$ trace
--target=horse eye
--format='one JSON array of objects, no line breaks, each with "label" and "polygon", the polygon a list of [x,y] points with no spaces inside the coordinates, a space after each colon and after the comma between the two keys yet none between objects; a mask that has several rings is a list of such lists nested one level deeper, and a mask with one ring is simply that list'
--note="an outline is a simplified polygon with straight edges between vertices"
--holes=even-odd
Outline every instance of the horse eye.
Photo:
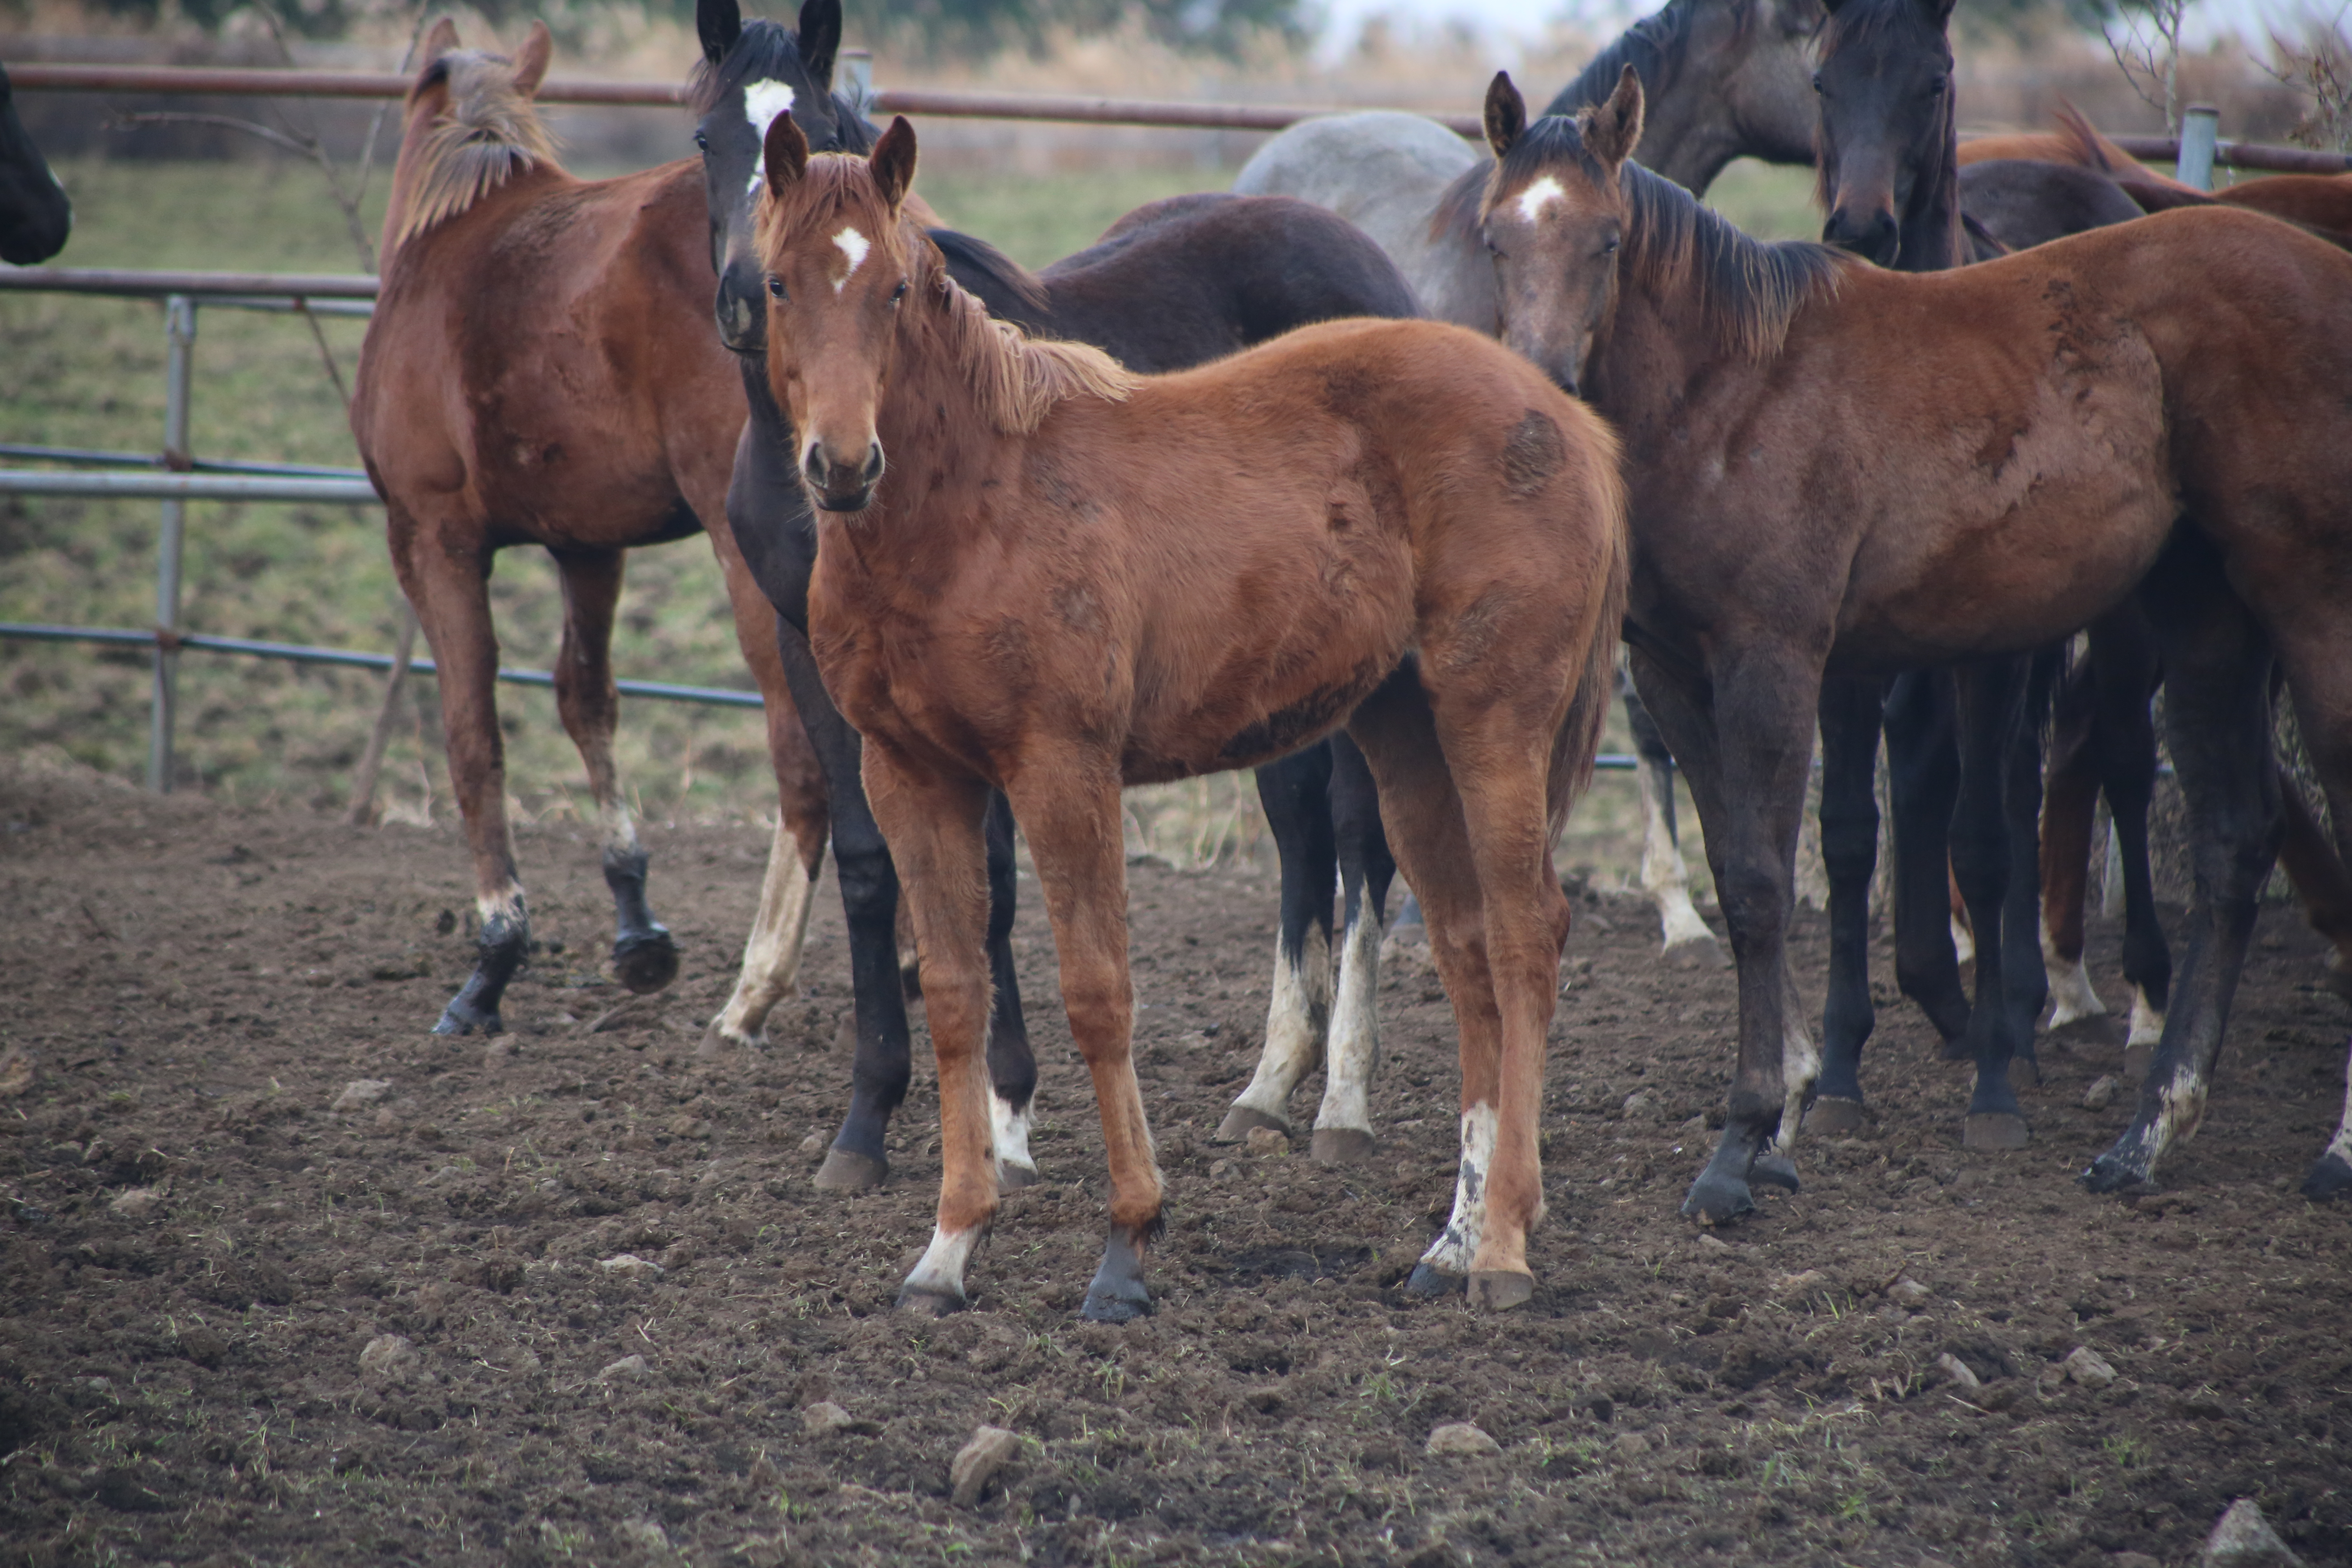
[{"label": "horse eye", "polygon": [[1601,254],[1604,256],[1611,256],[1616,254],[1620,247],[1620,239],[1612,237],[1605,241],[1601,248]]},{"label": "horse eye", "polygon": [[771,274],[766,279],[766,289],[772,299],[783,300],[789,299],[786,289],[782,278]]},{"label": "horse eye", "polygon": [[1825,90],[1822,78],[1817,72],[1811,79],[1811,88],[1817,94],[1825,95]]},{"label": "horse eye", "polygon": [[698,151],[707,154],[709,149],[709,140],[706,133],[698,130],[694,133],[693,142]]},{"label": "horse eye", "polygon": [[897,286],[891,296],[891,302],[895,304],[900,301],[908,294],[909,286],[907,280],[902,279]]}]

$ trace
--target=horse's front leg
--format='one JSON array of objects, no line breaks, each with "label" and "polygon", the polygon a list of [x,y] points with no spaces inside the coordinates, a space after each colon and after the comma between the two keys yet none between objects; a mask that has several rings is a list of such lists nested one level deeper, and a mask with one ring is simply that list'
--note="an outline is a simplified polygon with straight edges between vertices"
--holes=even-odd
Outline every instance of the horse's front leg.
[{"label": "horse's front leg", "polygon": [[1279,858],[1281,884],[1276,948],[1264,1044],[1256,1069],[1217,1130],[1217,1142],[1239,1142],[1256,1127],[1291,1133],[1288,1100],[1299,1083],[1323,1061],[1331,1005],[1330,941],[1337,856],[1329,795],[1333,754],[1328,744],[1317,744],[1255,770],[1260,798]]},{"label": "horse's front leg", "polygon": [[2012,1084],[2010,1070],[2018,1047],[2006,1002],[2004,920],[2011,868],[2004,798],[2008,754],[2022,721],[2026,666],[2023,659],[2004,658],[1966,666],[1953,675],[1960,756],[1960,785],[1950,837],[1951,866],[1969,914],[1975,938],[1976,991],[1966,1037],[1968,1054],[1975,1064],[1975,1084],[1963,1131],[1965,1146],[1987,1151],[2024,1148],[2030,1133]]},{"label": "horse's front leg", "polygon": [[991,1119],[1001,1182],[1008,1189],[1034,1184],[1039,1176],[1027,1145],[1037,1076],[1034,1053],[1027,1034],[1010,937],[1017,910],[1017,868],[1013,817],[1005,796],[992,790],[985,825],[990,901],[987,943],[992,994],[987,1052],[991,1089]]},{"label": "horse's front leg", "polygon": [[1822,781],[1820,811],[1822,854],[1830,885],[1831,964],[1823,1017],[1822,1077],[1807,1128],[1830,1135],[1852,1133],[1864,1124],[1864,1096],[1858,1075],[1861,1052],[1875,1024],[1868,975],[1870,887],[1876,866],[1879,817],[1874,787],[1884,698],[1881,681],[1858,677],[1824,679],[1819,709],[1822,750]]},{"label": "horse's front leg", "polygon": [[1701,944],[1719,965],[1723,961],[1714,933],[1696,910],[1689,890],[1689,871],[1679,847],[1674,783],[1676,766],[1672,752],[1622,668],[1618,674],[1620,696],[1634,747],[1643,826],[1643,848],[1639,875],[1642,889],[1650,896],[1661,921],[1663,948],[1669,952],[1687,944]]},{"label": "horse's front leg", "polygon": [[1129,965],[1126,881],[1117,759],[1080,746],[1040,747],[1007,782],[1007,794],[1026,835],[1058,950],[1061,984],[1073,1037],[1090,1071],[1100,1113],[1111,1183],[1110,1229],[1103,1257],[1080,1310],[1091,1321],[1121,1323],[1150,1310],[1150,1296],[1143,1275],[1147,1252],[1162,1230],[1162,1183],[1132,1061],[1133,995]]},{"label": "horse's front leg", "polygon": [[1921,1007],[1946,1043],[1947,1059],[1956,1058],[1969,1024],[1969,1005],[1959,978],[1950,899],[1950,836],[1959,778],[1949,675],[1940,669],[1906,672],[1889,683],[1884,713],[1894,861],[1893,913],[1898,988]]},{"label": "horse's front leg", "polygon": [[968,1304],[964,1268],[994,1215],[999,1192],[985,1058],[991,984],[986,942],[989,914],[988,859],[984,826],[990,795],[983,782],[914,764],[886,743],[869,740],[863,763],[865,792],[877,821],[889,838],[915,926],[929,1022],[939,1068],[942,1179],[934,1237],[900,1290],[899,1307],[939,1315]]},{"label": "horse's front leg", "polygon": [[1331,1021],[1324,1096],[1317,1116],[1310,1149],[1312,1158],[1325,1164],[1354,1163],[1370,1156],[1376,1144],[1370,1119],[1369,1094],[1379,1062],[1378,991],[1387,892],[1397,868],[1385,836],[1377,789],[1365,757],[1355,742],[1342,732],[1328,742],[1331,758],[1328,811],[1340,868],[1342,922],[1338,981]]}]

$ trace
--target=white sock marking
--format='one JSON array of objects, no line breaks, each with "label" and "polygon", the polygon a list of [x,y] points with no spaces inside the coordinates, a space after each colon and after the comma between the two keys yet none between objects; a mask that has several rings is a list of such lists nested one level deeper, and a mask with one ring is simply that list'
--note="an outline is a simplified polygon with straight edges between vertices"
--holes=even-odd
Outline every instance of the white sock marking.
[{"label": "white sock marking", "polygon": [[1972,932],[1955,914],[1949,920],[1950,931],[1958,963],[1965,965],[1974,961],[1975,952]]},{"label": "white sock marking", "polygon": [[983,1231],[977,1226],[960,1232],[949,1232],[935,1226],[934,1237],[921,1259],[907,1278],[903,1288],[948,1296],[961,1302],[968,1300],[963,1282],[966,1262]]},{"label": "white sock marking", "polygon": [[2347,1060],[2347,1089],[2343,1112],[2336,1133],[2325,1152],[2347,1164],[2352,1164],[2352,1060]]},{"label": "white sock marking", "polygon": [[528,920],[523,890],[519,882],[511,881],[496,894],[478,897],[478,913],[485,930],[496,920],[502,917],[511,921],[526,923]]},{"label": "white sock marking", "polygon": [[1811,1093],[1821,1070],[1821,1057],[1803,1021],[1804,1015],[1792,980],[1784,968],[1784,1029],[1782,1071],[1784,1082],[1784,1110],[1774,1142],[1775,1152],[1789,1157],[1798,1132],[1805,1100]]},{"label": "white sock marking", "polygon": [[1017,1167],[1034,1176],[1037,1168],[1027,1146],[1034,1105],[1017,1110],[992,1088],[989,1097],[993,1150],[1000,1165]]},{"label": "white sock marking", "polygon": [[1556,177],[1547,174],[1526,187],[1517,199],[1517,205],[1522,217],[1531,223],[1537,220],[1545,207],[1564,198],[1566,194],[1563,186]]},{"label": "white sock marking", "polygon": [[780,818],[772,848],[755,921],[748,936],[738,982],[726,1005],[712,1021],[712,1028],[728,1042],[745,1047],[755,1046],[768,1016],[794,988],[812,903],[810,879],[801,859],[798,842]]},{"label": "white sock marking", "polygon": [[2152,1047],[2160,1042],[2165,1028],[2165,1012],[2152,1005],[2143,991],[2136,986],[2126,1044],[2131,1047],[2147,1046]]},{"label": "white sock marking", "polygon": [[2040,926],[2040,939],[2053,1009],[2046,1028],[2056,1029],[2088,1017],[2105,1016],[2108,1011],[2090,982],[2083,960],[2078,956],[2070,963],[2058,954],[2045,915]]},{"label": "white sock marking", "polygon": [[841,292],[870,251],[870,242],[856,227],[845,227],[834,237],[833,242],[847,258],[847,266],[842,276],[833,283],[837,295]]},{"label": "white sock marking", "polygon": [[1369,1090],[1380,1059],[1377,1000],[1381,929],[1367,909],[1360,908],[1359,919],[1347,929],[1342,942],[1337,996],[1330,1021],[1326,1089],[1315,1124],[1317,1129],[1345,1129],[1370,1132]]},{"label": "white sock marking", "polygon": [[1254,1078],[1234,1103],[1290,1127],[1287,1100],[1297,1085],[1322,1059],[1331,990],[1330,963],[1327,939],[1319,924],[1309,924],[1297,967],[1286,962],[1277,937],[1273,990],[1267,1018],[1265,1047]]},{"label": "white sock marking", "polygon": [[1659,798],[1660,790],[1671,787],[1670,775],[1663,778],[1653,762],[1645,757],[1636,759],[1643,818],[1643,852],[1640,873],[1641,885],[1652,899],[1661,919],[1664,949],[1669,951],[1692,942],[1714,942],[1714,934],[1695,909],[1689,892],[1689,872],[1669,829]]},{"label": "white sock marking", "polygon": [[1420,1260],[1444,1275],[1466,1276],[1483,1237],[1486,1178],[1492,1168],[1497,1138],[1497,1116],[1492,1105],[1481,1101],[1464,1113],[1461,1120],[1461,1158],[1454,1210],[1447,1225]]}]

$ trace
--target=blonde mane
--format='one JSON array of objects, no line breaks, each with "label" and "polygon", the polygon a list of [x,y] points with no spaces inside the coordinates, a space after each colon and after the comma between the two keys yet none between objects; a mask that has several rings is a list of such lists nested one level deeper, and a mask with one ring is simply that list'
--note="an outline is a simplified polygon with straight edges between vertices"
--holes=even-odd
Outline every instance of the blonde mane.
[{"label": "blonde mane", "polygon": [[418,86],[419,92],[439,80],[446,85],[446,105],[415,146],[411,195],[394,244],[397,246],[462,213],[513,176],[555,158],[555,143],[538,115],[532,99],[514,88],[516,68],[510,60],[467,49],[444,55]]},{"label": "blonde mane", "polygon": [[[1020,435],[1034,431],[1056,404],[1077,396],[1125,402],[1140,379],[1107,353],[1085,343],[1032,338],[1018,326],[997,320],[949,274],[943,254],[913,221],[899,217],[897,243],[914,249],[910,293],[926,307],[926,322],[944,353],[961,369],[977,402],[982,417],[999,434]],[[812,214],[830,215],[843,208],[879,208],[862,155],[820,154],[810,157],[804,175],[793,186],[789,207],[773,189],[763,190],[757,218],[757,241],[764,261],[772,267],[790,233],[806,224]]]}]

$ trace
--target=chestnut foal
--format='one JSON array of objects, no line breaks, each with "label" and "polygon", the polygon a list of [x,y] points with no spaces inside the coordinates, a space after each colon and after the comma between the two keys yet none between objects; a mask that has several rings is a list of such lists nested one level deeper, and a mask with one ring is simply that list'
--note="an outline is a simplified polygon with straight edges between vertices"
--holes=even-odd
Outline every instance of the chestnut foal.
[{"label": "chestnut foal", "polygon": [[990,787],[1002,788],[1026,834],[1054,930],[1069,1024],[1095,1085],[1111,1172],[1111,1231],[1083,1313],[1118,1322],[1150,1310],[1143,1257],[1162,1226],[1162,1188],[1132,1063],[1120,787],[1253,765],[1345,727],[1369,759],[1401,866],[1419,893],[1461,1035],[1464,1155],[1454,1219],[1423,1262],[1497,1309],[1531,1295],[1525,1237],[1543,1210],[1537,1137],[1545,1045],[1570,914],[1549,855],[1568,803],[1591,773],[1622,614],[1628,562],[1613,438],[1596,417],[1492,340],[1435,322],[1346,321],[1307,328],[1200,370],[1136,377],[1091,347],[1029,341],[962,290],[905,204],[917,162],[913,128],[896,120],[867,158],[812,154],[789,114],[768,129],[760,241],[769,301],[768,376],[799,437],[799,469],[819,519],[809,631],[827,688],[865,738],[864,781],[910,900],[940,1081],[944,1177],[934,1240],[901,1290],[901,1306],[944,1312],[965,1303],[964,1267],[998,1203],[982,1051],[989,1010],[984,816]]}]

